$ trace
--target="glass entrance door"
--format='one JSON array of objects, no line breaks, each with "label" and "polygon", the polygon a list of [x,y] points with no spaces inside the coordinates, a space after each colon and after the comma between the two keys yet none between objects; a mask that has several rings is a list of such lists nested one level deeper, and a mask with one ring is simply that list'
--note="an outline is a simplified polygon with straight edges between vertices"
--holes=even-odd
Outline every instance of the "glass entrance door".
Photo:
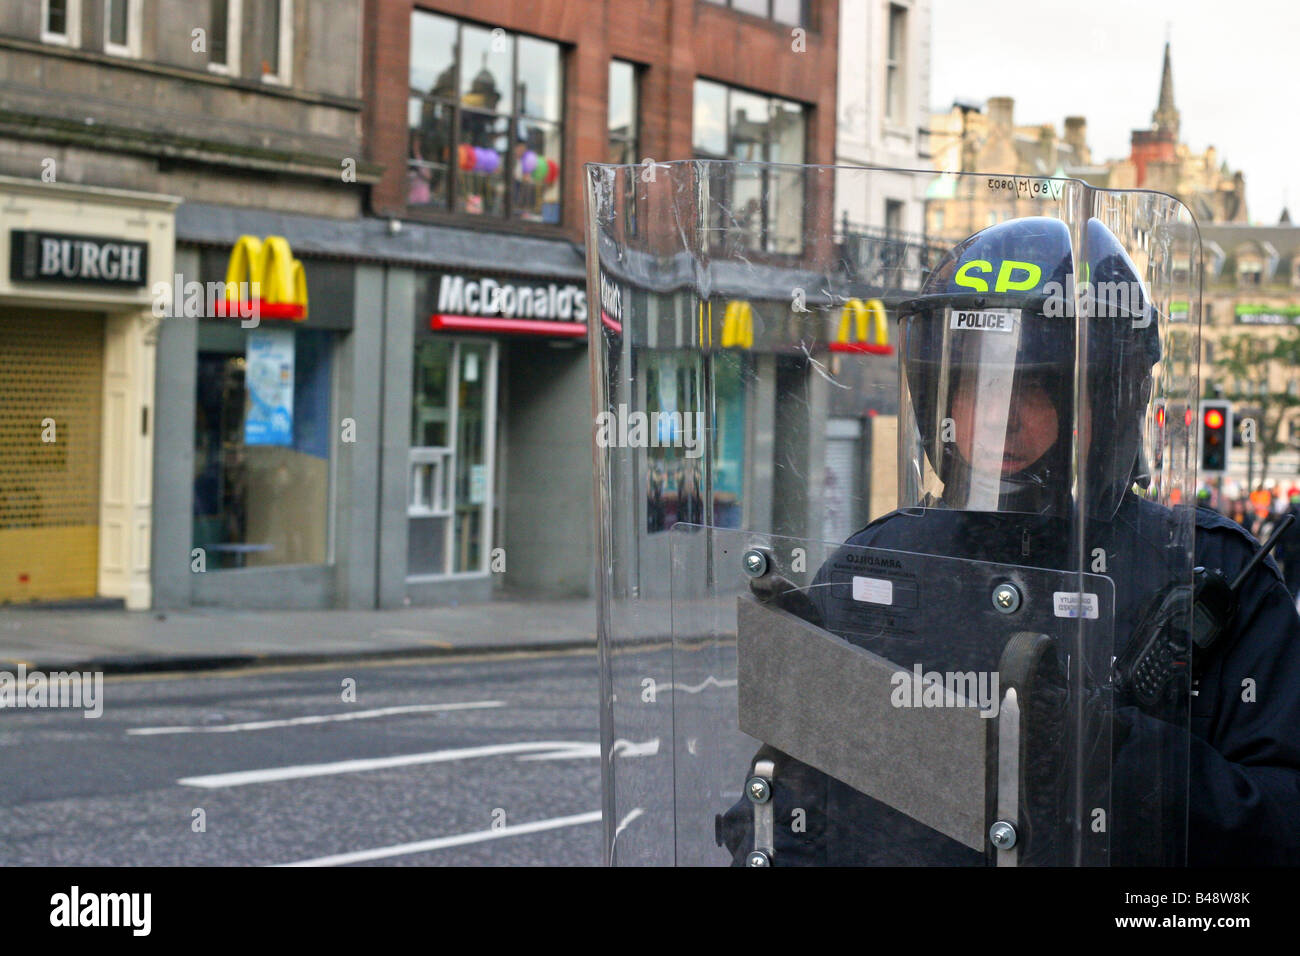
[{"label": "glass entrance door", "polygon": [[408,494],[408,579],[427,579],[454,575],[487,573],[492,529],[497,367],[497,343],[446,337],[419,342],[415,354]]}]

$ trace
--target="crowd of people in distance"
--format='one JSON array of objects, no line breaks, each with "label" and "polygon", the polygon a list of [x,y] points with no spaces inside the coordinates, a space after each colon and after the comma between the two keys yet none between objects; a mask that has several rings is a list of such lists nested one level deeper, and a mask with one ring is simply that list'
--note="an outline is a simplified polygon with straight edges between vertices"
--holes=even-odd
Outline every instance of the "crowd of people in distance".
[{"label": "crowd of people in distance", "polygon": [[1203,484],[1197,491],[1197,505],[1216,510],[1242,526],[1262,543],[1271,536],[1278,522],[1289,512],[1297,519],[1284,534],[1272,552],[1272,556],[1282,570],[1292,596],[1300,600],[1300,479],[1288,483],[1269,480],[1250,491],[1235,483],[1226,483],[1221,486]]}]

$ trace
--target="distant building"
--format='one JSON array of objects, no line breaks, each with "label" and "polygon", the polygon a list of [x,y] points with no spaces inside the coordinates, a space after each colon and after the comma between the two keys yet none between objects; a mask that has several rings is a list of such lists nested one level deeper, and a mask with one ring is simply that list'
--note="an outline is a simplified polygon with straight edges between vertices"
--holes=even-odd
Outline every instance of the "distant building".
[{"label": "distant building", "polygon": [[[1190,208],[1199,223],[1247,222],[1243,173],[1231,171],[1212,145],[1197,153],[1180,140],[1180,113],[1175,104],[1170,49],[1166,42],[1158,99],[1150,128],[1132,131],[1128,157],[1096,162],[1087,141],[1087,119],[1081,116],[1067,116],[1060,134],[1054,124],[1018,125],[1014,119],[1014,100],[1010,97],[992,97],[983,108],[958,101],[948,112],[932,114],[929,127],[934,167],[946,174],[965,172],[1014,174],[1019,176],[1076,178],[1101,188],[1143,188],[1172,194]],[[1019,199],[1012,213],[1004,199],[956,199],[953,191],[954,177],[941,175],[927,194],[927,230],[934,233],[963,228],[970,233],[1008,216],[1032,215],[1038,201],[1032,198]]]},{"label": "distant building", "polygon": [[[837,174],[835,188],[836,231],[844,258],[861,275],[871,275],[877,269],[919,273],[911,264],[924,245],[925,177],[889,169],[921,170],[929,166],[925,130],[929,99],[931,0],[841,0],[839,7],[838,113],[835,143],[837,165],[850,168],[876,167],[871,176],[850,171]],[[826,458],[826,508],[821,533],[826,540],[842,540],[892,504],[897,482],[895,463],[897,407],[886,384],[895,380],[898,372],[896,356],[882,354],[869,362],[831,363],[850,388],[832,390],[825,426]],[[869,496],[873,506],[864,512],[858,508]]]},{"label": "distant building", "polygon": [[[930,0],[840,0],[838,103],[835,146],[837,165],[918,169],[929,165],[924,132],[929,100]],[[870,220],[894,231],[921,232],[924,196],[917,191],[917,177],[882,174],[874,177],[842,177],[836,189],[836,219],[864,225]],[[867,195],[868,181],[879,194]]]},{"label": "distant building", "polygon": [[1106,185],[1116,188],[1144,188],[1168,193],[1175,196],[1191,209],[1199,223],[1218,222],[1247,223],[1244,176],[1240,171],[1231,171],[1212,145],[1197,154],[1180,139],[1180,113],[1174,101],[1170,46],[1166,42],[1158,103],[1149,129],[1132,131],[1130,157],[1110,164],[1110,178]]},{"label": "distant building", "polygon": [[1104,165],[1094,165],[1087,141],[1087,121],[1083,116],[1067,116],[1062,134],[1052,124],[1016,125],[1013,97],[992,97],[983,108],[958,101],[947,113],[932,114],[929,129],[933,166],[945,173],[932,183],[927,194],[926,228],[930,234],[961,233],[967,235],[1004,219],[1034,214],[1040,200],[1025,197],[1010,205],[1003,195],[982,199],[980,194],[957,198],[954,173],[997,173],[1036,177],[1065,177],[1081,179],[1096,185],[1106,185],[1110,169]]},{"label": "distant building", "polygon": [[[1202,360],[1201,373],[1202,395],[1238,394],[1245,390],[1242,384],[1227,379],[1217,369],[1214,361],[1222,356],[1222,341],[1245,332],[1259,338],[1262,349],[1280,335],[1298,335],[1294,327],[1300,324],[1300,227],[1291,224],[1289,212],[1284,211],[1278,225],[1201,224],[1205,268],[1201,338]],[[1292,449],[1273,456],[1269,473],[1272,478],[1300,474],[1300,407],[1287,410],[1276,438],[1291,445]],[[1297,374],[1275,362],[1268,390],[1276,394],[1300,388],[1290,382]],[[1230,476],[1240,479],[1247,476],[1247,449],[1239,448],[1232,453]],[[1247,402],[1237,402],[1237,416],[1256,415]],[[1257,457],[1254,477],[1261,476]]]}]

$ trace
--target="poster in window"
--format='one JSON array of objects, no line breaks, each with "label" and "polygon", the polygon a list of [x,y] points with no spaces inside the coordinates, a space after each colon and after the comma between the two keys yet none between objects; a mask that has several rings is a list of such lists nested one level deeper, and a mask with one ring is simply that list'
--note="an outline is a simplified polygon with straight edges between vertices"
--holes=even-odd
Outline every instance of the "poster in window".
[{"label": "poster in window", "polygon": [[486,466],[482,464],[473,464],[470,469],[469,496],[469,504],[478,505],[485,503],[487,499],[487,473]]},{"label": "poster in window", "polygon": [[293,412],[295,345],[293,330],[279,329],[248,333],[246,357],[246,386],[248,398],[244,432],[244,443],[249,446],[291,446],[293,442]]}]

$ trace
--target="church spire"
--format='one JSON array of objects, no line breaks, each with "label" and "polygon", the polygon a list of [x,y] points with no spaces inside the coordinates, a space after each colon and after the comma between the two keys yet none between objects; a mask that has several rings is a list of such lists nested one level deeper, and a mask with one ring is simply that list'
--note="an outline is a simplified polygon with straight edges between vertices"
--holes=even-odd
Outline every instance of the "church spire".
[{"label": "church spire", "polygon": [[1180,116],[1174,102],[1170,47],[1170,43],[1166,39],[1160,91],[1158,105],[1152,117],[1154,129],[1169,136],[1174,141],[1178,141]]}]

